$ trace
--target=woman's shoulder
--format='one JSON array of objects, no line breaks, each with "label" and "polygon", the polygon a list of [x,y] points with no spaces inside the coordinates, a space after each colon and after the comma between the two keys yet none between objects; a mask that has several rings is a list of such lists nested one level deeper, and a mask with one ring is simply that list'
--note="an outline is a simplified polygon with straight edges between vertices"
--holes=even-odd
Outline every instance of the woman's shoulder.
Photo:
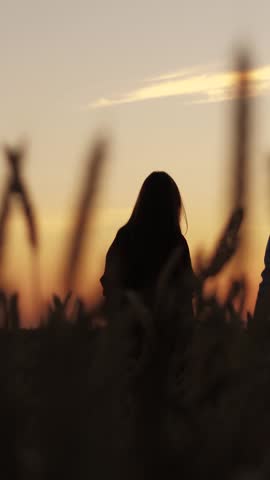
[{"label": "woman's shoulder", "polygon": [[127,241],[130,237],[130,233],[129,229],[127,225],[125,225],[121,227],[117,232],[115,239],[116,240],[119,242],[123,243]]},{"label": "woman's shoulder", "polygon": [[109,250],[109,253],[111,253],[116,250],[121,249],[127,245],[128,244],[129,236],[128,230],[127,229],[125,225],[118,230],[112,243]]}]

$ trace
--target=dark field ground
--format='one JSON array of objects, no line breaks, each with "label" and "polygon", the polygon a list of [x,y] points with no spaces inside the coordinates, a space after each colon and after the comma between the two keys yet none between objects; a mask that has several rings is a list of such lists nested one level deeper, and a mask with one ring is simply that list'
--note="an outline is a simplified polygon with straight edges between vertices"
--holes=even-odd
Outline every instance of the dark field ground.
[{"label": "dark field ground", "polygon": [[111,310],[108,328],[92,329],[90,316],[87,323],[53,325],[32,331],[3,329],[0,333],[1,471],[6,472],[4,478],[135,478],[266,478],[270,475],[269,452],[270,410],[270,329],[268,323],[261,320],[254,328],[254,319],[250,318],[249,329],[244,328],[228,305],[222,309],[212,300],[200,305],[199,322],[183,318],[184,312],[168,300],[156,318],[145,309],[136,297],[130,295],[117,308],[117,315]]}]

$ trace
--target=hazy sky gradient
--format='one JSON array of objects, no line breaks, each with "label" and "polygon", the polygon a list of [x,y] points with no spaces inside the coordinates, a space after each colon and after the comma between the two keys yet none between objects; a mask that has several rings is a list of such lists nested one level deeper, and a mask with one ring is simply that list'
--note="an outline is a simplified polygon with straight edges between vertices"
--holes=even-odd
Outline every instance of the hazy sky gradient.
[{"label": "hazy sky gradient", "polygon": [[[140,186],[146,175],[155,169],[164,169],[174,177],[182,192],[189,220],[189,231],[187,237],[193,253],[199,244],[208,247],[213,243],[225,217],[228,182],[226,175],[230,168],[232,102],[194,103],[188,95],[166,97],[96,109],[81,108],[102,98],[118,98],[127,93],[162,82],[158,77],[185,70],[190,78],[202,72],[232,72],[234,47],[243,44],[248,45],[254,55],[254,69],[270,66],[269,33],[270,4],[268,0],[250,1],[246,0],[162,1],[74,1],[2,0],[0,8],[0,88],[1,120],[0,140],[15,141],[24,136],[30,140],[29,158],[25,165],[25,174],[42,218],[43,248],[42,253],[47,275],[53,287],[56,267],[63,253],[63,239],[69,223],[70,208],[74,203],[82,174],[84,154],[97,131],[105,129],[112,137],[111,160],[104,183],[104,194],[99,203],[102,210],[95,229],[95,260],[91,263],[96,275],[102,267],[103,256],[117,229],[125,219],[134,202]],[[253,102],[256,109],[254,152],[252,160],[253,183],[252,187],[253,215],[251,224],[253,245],[251,260],[256,284],[262,265],[263,251],[269,230],[269,216],[267,211],[265,158],[270,149],[269,131],[270,115],[270,91],[265,87],[262,95]],[[0,173],[4,182],[5,165],[1,158]],[[16,236],[18,249],[18,239],[23,234],[20,227]],[[163,81],[176,82],[178,78],[171,78]],[[17,262],[13,261],[15,274]]]}]

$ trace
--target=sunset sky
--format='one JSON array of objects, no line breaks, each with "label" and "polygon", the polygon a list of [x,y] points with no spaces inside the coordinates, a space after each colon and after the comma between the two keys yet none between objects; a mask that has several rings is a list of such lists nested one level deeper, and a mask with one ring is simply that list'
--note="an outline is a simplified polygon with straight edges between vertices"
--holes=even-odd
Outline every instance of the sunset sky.
[{"label": "sunset sky", "polygon": [[[24,166],[25,176],[39,215],[42,239],[41,258],[44,291],[54,290],[57,286],[65,251],[65,243],[83,174],[85,155],[97,133],[106,132],[111,140],[110,153],[95,223],[92,230],[91,259],[86,248],[87,259],[84,269],[83,291],[87,292],[96,285],[102,271],[105,253],[117,230],[127,219],[143,180],[151,171],[161,169],[171,174],[178,184],[184,200],[189,223],[187,238],[193,258],[199,246],[208,250],[213,245],[229,211],[227,203],[232,150],[233,102],[230,98],[233,75],[235,47],[246,45],[254,58],[251,77],[254,86],[254,130],[252,164],[250,239],[250,255],[246,265],[253,284],[253,298],[263,265],[264,250],[269,233],[269,195],[267,191],[267,156],[270,151],[270,65],[269,28],[270,6],[268,0],[203,0],[149,1],[145,0],[77,1],[2,0],[0,8],[0,94],[1,118],[0,141],[13,143],[23,139],[29,140],[29,154]],[[7,277],[10,284],[30,291],[29,254],[26,247],[23,225],[15,217],[15,224],[11,225]],[[6,172],[4,155],[0,158],[1,188],[4,184]]]}]

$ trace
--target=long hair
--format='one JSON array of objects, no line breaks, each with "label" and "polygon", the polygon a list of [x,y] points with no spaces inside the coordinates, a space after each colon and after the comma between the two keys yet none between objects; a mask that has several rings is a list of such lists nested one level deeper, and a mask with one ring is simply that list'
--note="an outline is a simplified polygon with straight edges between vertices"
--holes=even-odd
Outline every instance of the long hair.
[{"label": "long hair", "polygon": [[172,177],[165,172],[161,171],[154,171],[145,180],[141,188],[136,202],[127,226],[144,231],[152,231],[153,233],[157,230],[173,234],[181,232],[180,222],[182,214],[184,214],[185,222],[187,227],[187,222],[186,215],[181,196],[178,188]]}]

